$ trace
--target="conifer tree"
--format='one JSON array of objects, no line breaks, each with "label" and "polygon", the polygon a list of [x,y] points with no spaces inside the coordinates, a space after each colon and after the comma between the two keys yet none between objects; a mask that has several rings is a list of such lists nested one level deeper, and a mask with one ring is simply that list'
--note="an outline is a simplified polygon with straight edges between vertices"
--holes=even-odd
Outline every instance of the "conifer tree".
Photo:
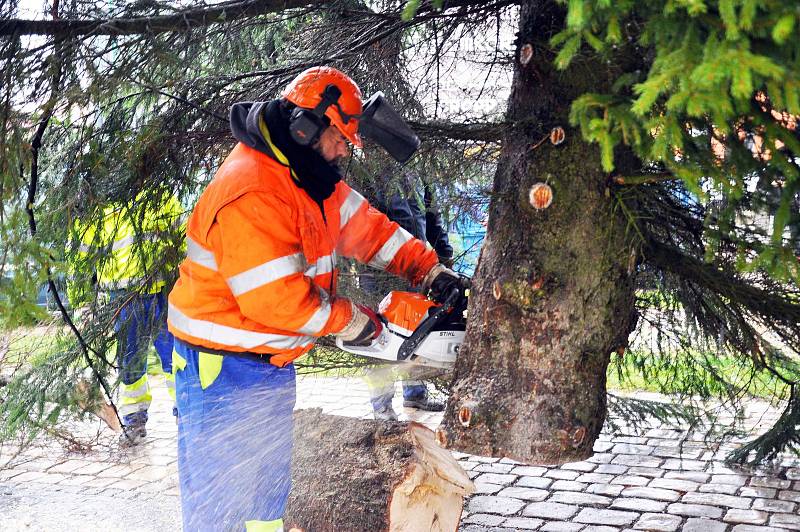
[{"label": "conifer tree", "polygon": [[[368,90],[381,89],[396,100],[425,142],[417,163],[446,187],[477,169],[495,168],[487,242],[475,280],[467,347],[459,360],[441,437],[452,447],[539,460],[565,460],[587,455],[606,415],[605,369],[641,374],[682,395],[747,400],[754,380],[774,387],[774,401],[786,410],[776,426],[733,457],[740,461],[763,461],[800,445],[800,261],[800,179],[798,172],[800,101],[798,15],[793,4],[767,0],[629,0],[390,2],[240,0],[185,9],[167,1],[123,4],[58,3],[37,21],[24,20],[14,1],[0,5],[0,233],[0,307],[6,328],[45,318],[34,297],[43,281],[54,291],[62,279],[89,291],[88,311],[77,316],[63,305],[57,341],[30,357],[19,357],[11,382],[0,391],[3,434],[32,434],[87,406],[78,384],[91,372],[97,390],[114,388],[111,322],[117,308],[91,295],[91,271],[105,258],[99,253],[77,268],[76,220],[92,223],[108,203],[127,203],[135,214],[162,202],[174,191],[188,209],[232,145],[226,122],[227,108],[236,100],[273,98],[287,81],[311,64],[331,64],[351,73]],[[473,60],[465,42],[498,39],[491,68],[515,76],[506,112],[465,116],[442,109],[448,69]],[[531,206],[529,192],[540,182],[553,190],[553,204],[541,211]],[[455,93],[480,107],[493,87]],[[489,379],[497,384],[497,398],[475,395]],[[498,368],[514,374],[521,386],[504,387]],[[513,51],[501,46],[502,36],[518,32]],[[731,360],[739,374],[719,372],[720,360]],[[514,426],[520,442],[501,439]],[[538,451],[518,450],[533,441],[542,442]],[[379,51],[392,50],[393,61],[384,62]],[[543,403],[530,403],[532,389]]]}]

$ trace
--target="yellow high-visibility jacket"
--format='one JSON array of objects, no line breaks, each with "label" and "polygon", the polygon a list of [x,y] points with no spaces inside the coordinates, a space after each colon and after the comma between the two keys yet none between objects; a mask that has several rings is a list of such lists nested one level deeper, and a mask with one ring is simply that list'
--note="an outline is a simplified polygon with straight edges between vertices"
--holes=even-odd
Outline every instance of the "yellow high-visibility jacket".
[{"label": "yellow high-visibility jacket", "polygon": [[[165,254],[168,249],[176,247],[172,240],[182,233],[179,227],[183,210],[176,198],[171,194],[159,208],[145,211],[144,215],[137,219],[137,210],[123,205],[113,204],[104,208],[102,219],[96,223],[76,223],[73,229],[79,248],[78,259],[72,267],[76,274],[86,276],[86,268],[93,264],[100,290],[118,290],[136,287],[146,293],[155,293],[162,289],[165,283],[165,270],[177,268],[178,252],[172,262]],[[144,193],[140,193],[134,201],[140,201]],[[81,297],[71,290],[70,296]]]}]

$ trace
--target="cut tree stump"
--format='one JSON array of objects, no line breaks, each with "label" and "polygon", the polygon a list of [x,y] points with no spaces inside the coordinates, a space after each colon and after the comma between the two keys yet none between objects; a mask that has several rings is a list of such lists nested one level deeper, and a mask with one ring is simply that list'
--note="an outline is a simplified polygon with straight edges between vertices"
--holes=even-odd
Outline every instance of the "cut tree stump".
[{"label": "cut tree stump", "polygon": [[449,532],[457,530],[463,506],[463,498],[474,491],[473,483],[449,451],[441,448],[435,440],[433,431],[415,422],[382,422],[322,414],[320,409],[298,410],[295,415],[292,479],[293,483],[284,518],[287,530],[294,528],[308,532],[331,531],[434,531]]}]

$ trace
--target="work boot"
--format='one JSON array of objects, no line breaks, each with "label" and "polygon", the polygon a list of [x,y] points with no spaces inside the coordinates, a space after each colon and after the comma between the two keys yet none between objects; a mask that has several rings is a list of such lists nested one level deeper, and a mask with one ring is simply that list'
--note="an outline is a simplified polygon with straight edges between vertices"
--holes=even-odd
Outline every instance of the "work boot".
[{"label": "work boot", "polygon": [[385,421],[397,421],[398,419],[397,413],[394,410],[390,404],[387,406],[383,406],[373,410],[374,420]]},{"label": "work boot", "polygon": [[147,434],[145,424],[136,424],[134,425],[129,425],[123,426],[123,430],[119,437],[119,444],[124,447],[132,447],[138,445],[143,442]]},{"label": "work boot", "polygon": [[414,408],[427,411],[436,412],[444,411],[445,403],[432,398],[427,395],[422,397],[408,399],[404,399],[403,404],[404,408]]}]

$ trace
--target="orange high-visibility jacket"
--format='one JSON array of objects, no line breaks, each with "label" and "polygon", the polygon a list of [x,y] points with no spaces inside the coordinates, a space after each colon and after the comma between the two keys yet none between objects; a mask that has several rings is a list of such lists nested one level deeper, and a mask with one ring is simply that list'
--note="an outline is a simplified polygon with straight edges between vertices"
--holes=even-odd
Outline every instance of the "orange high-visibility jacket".
[{"label": "orange high-visibility jacket", "polygon": [[340,254],[404,277],[418,284],[437,262],[436,253],[374,208],[359,194],[340,180],[332,195],[324,201],[324,219],[320,208],[304,191],[293,183],[288,166],[261,152],[239,143],[230,154],[199,199],[187,226],[187,257],[180,267],[180,277],[169,297],[169,329],[177,338],[195,346],[216,350],[273,354],[270,362],[281,367],[310,350],[315,338],[341,331],[352,319],[352,306],[348,300],[336,297],[337,273],[336,258]]}]

